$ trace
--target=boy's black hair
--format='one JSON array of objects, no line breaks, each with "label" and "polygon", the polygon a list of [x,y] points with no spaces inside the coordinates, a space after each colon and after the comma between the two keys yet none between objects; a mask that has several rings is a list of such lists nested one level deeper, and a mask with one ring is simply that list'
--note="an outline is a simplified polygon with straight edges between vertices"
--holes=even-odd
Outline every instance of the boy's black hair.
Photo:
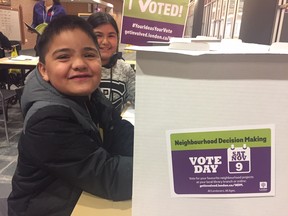
[{"label": "boy's black hair", "polygon": [[115,30],[117,34],[118,40],[119,38],[119,30],[116,22],[112,15],[108,14],[110,13],[101,12],[97,12],[90,15],[87,20],[90,25],[92,25],[93,28],[95,28],[103,24],[111,24]]},{"label": "boy's black hair", "polygon": [[82,18],[75,15],[66,15],[55,18],[51,21],[45,29],[39,40],[38,44],[37,49],[39,56],[39,61],[45,64],[45,57],[48,51],[48,47],[50,43],[57,34],[58,36],[61,32],[69,30],[79,29],[86,33],[93,41],[95,44],[97,49],[99,50],[97,39],[90,24],[85,20]]}]

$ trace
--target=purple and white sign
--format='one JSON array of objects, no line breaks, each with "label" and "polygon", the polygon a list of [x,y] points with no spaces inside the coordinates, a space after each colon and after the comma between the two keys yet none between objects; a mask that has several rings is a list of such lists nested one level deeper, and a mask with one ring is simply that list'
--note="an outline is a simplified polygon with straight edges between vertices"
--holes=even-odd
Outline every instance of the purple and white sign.
[{"label": "purple and white sign", "polygon": [[135,45],[150,45],[146,42],[152,41],[169,42],[170,37],[182,37],[187,16],[189,0],[177,0],[179,1],[171,0],[153,0],[125,0],[123,7],[123,15],[121,35],[121,43]]},{"label": "purple and white sign", "polygon": [[259,126],[254,126],[226,128],[213,128],[186,130],[175,130],[167,132],[168,154],[171,178],[171,188],[173,196],[214,197],[269,196],[275,196],[275,170],[274,166],[275,162],[274,151],[274,125],[261,125]]}]

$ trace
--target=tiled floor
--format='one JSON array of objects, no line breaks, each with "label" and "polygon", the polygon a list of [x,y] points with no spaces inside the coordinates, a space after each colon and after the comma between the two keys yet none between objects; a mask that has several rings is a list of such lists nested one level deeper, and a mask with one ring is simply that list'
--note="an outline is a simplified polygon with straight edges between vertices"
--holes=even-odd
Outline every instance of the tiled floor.
[{"label": "tiled floor", "polygon": [[8,196],[10,192],[11,188],[11,179],[14,172],[16,166],[17,156],[18,155],[17,148],[17,143],[22,129],[23,121],[22,115],[20,109],[19,102],[14,105],[10,105],[8,111],[8,129],[10,141],[9,145],[7,146],[6,138],[4,130],[3,122],[0,126],[0,198],[4,198]]},{"label": "tiled floor", "polygon": [[0,126],[0,216],[7,216],[7,206],[6,199],[9,195],[11,191],[11,180],[15,170],[16,166],[18,152],[17,151],[17,143],[22,129],[23,121],[22,115],[20,109],[19,102],[14,105],[10,105],[8,111],[8,129],[10,141],[9,145],[7,145],[6,139],[3,122]]}]

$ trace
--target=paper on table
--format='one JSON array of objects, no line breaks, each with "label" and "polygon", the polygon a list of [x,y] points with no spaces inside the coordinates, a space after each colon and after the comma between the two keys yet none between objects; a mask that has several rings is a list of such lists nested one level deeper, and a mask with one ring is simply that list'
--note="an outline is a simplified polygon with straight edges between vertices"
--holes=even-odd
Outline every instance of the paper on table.
[{"label": "paper on table", "polygon": [[270,53],[271,52],[278,53],[287,53],[288,51],[288,43],[286,42],[275,42],[274,44],[273,42],[269,48]]},{"label": "paper on table", "polygon": [[171,44],[170,42],[169,48],[172,49],[191,50],[192,51],[209,51],[210,48],[208,43],[206,42],[172,42]]},{"label": "paper on table", "polygon": [[172,49],[188,50],[193,51],[209,51],[210,49],[210,44],[208,43],[215,42],[220,42],[220,40],[216,38],[207,37],[187,38],[182,38],[172,37],[169,42],[170,42],[169,48]]},{"label": "paper on table", "polygon": [[39,57],[35,57],[26,55],[20,55],[18,56],[9,58],[11,59],[9,60],[16,61],[20,61],[33,60],[38,58]]},{"label": "paper on table", "polygon": [[127,120],[128,121],[132,124],[134,125],[135,123],[135,109],[131,106],[129,107],[128,108],[122,115],[121,115],[123,119]]}]

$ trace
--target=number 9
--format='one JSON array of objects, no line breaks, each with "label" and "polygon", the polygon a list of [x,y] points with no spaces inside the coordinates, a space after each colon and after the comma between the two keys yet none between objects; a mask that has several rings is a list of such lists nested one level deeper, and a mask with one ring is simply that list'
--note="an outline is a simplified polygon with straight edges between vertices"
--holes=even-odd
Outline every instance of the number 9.
[{"label": "number 9", "polygon": [[243,167],[242,163],[236,163],[235,167],[236,165],[236,171],[242,171]]}]

